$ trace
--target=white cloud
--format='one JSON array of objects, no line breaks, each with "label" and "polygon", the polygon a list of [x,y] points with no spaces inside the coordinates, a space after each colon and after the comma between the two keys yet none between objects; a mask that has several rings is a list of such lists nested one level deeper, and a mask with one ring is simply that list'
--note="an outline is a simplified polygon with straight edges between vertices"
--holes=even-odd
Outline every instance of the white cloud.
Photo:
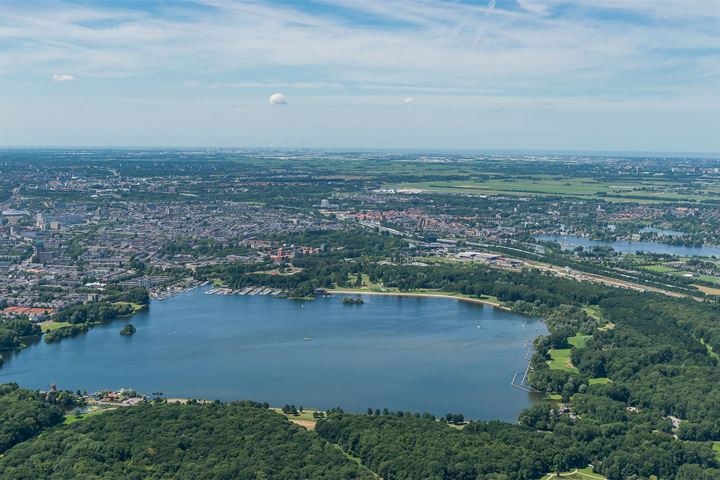
[{"label": "white cloud", "polygon": [[[671,53],[686,50],[709,51],[717,45],[716,12],[708,11],[707,2],[692,2],[692,17],[686,22],[678,22],[668,15],[671,0],[598,0],[599,8],[621,9],[657,17],[657,22],[605,22],[595,17],[595,11],[581,3],[571,16],[544,17],[533,13],[568,4],[570,0],[519,0],[520,10],[508,10],[490,0],[473,4],[464,2],[384,0],[326,0],[345,9],[401,22],[411,28],[384,28],[326,14],[314,9],[305,11],[271,2],[230,0],[197,0],[213,8],[194,10],[190,20],[180,6],[176,16],[159,16],[128,8],[90,7],[46,5],[31,12],[20,2],[5,8],[0,23],[4,37],[13,40],[0,58],[0,69],[12,76],[58,68],[88,77],[131,77],[150,78],[202,71],[204,88],[331,88],[354,90],[368,84],[409,86],[408,92],[433,89],[468,94],[480,92],[539,95],[563,93],[574,96],[653,91],[673,95],[697,91],[701,82],[707,91],[716,90],[717,67],[703,70],[703,64],[716,65],[712,54],[682,55]],[[287,82],[277,82],[277,71]],[[660,65],[670,57],[673,65]],[[270,78],[258,72],[275,72]],[[480,29],[482,42],[475,40]]]},{"label": "white cloud", "polygon": [[287,104],[284,94],[280,93],[275,93],[270,96],[268,102],[272,105],[283,105]]},{"label": "white cloud", "polygon": [[[5,45],[0,60],[7,99],[36,96],[32,79],[47,79],[48,72],[71,72],[84,82],[102,78],[92,93],[112,104],[135,94],[190,101],[199,108],[212,100],[260,104],[273,123],[279,120],[277,113],[263,105],[266,92],[285,92],[293,98],[293,108],[283,110],[283,120],[323,108],[330,112],[344,112],[348,104],[363,106],[376,94],[378,107],[413,118],[421,112],[437,111],[453,119],[446,106],[476,104],[479,100],[510,112],[543,109],[562,113],[597,109],[604,112],[689,111],[717,112],[720,107],[717,54],[717,1],[685,1],[680,9],[678,0],[518,0],[514,2],[435,0],[321,0],[331,8],[303,8],[303,2],[273,2],[269,0],[198,0],[174,3],[172,14],[136,7],[142,2],[127,2],[116,8],[106,2],[33,2],[30,8],[25,0],[0,0],[3,6],[0,24]],[[423,109],[399,108],[411,94],[420,96]],[[69,81],[73,75],[57,74],[52,81]],[[542,105],[548,99],[558,99],[553,105]],[[196,88],[167,88],[168,84]],[[304,95],[291,96],[301,88]],[[363,20],[377,17],[378,23]]]},{"label": "white cloud", "polygon": [[516,0],[517,4],[523,9],[531,13],[539,15],[544,16],[549,14],[549,9],[548,5],[541,3],[536,0]]},{"label": "white cloud", "polygon": [[67,74],[55,74],[52,76],[52,80],[58,82],[66,82],[75,80],[75,77],[71,75]]},{"label": "white cloud", "polygon": [[403,103],[405,104],[409,104],[413,103],[415,99],[412,97],[407,97],[403,99]]}]

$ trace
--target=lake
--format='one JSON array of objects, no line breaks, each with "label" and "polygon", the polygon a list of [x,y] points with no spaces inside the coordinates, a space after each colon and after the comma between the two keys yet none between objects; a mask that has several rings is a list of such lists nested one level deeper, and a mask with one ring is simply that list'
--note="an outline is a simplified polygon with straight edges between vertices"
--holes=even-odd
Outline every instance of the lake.
[{"label": "lake", "polygon": [[569,249],[579,246],[590,249],[594,246],[611,247],[616,251],[622,253],[633,253],[640,251],[663,254],[668,254],[682,256],[715,256],[720,257],[720,247],[712,246],[705,246],[695,247],[670,245],[657,242],[645,241],[607,241],[593,240],[588,238],[571,235],[566,236],[550,235],[535,235],[534,238],[541,241],[554,241],[560,243],[564,248]]},{"label": "lake", "polygon": [[223,400],[250,399],[280,406],[286,403],[324,409],[339,406],[350,411],[365,411],[368,407],[395,410],[428,411],[434,414],[462,413],[469,418],[516,420],[517,414],[535,400],[533,395],[509,385],[515,372],[526,370],[524,343],[548,331],[541,320],[481,305],[452,299],[365,295],[363,305],[344,305],[340,294],[305,302],[296,302],[268,296],[236,296],[204,295],[205,289],[195,289],[163,301],[153,301],[149,310],[130,319],[137,329],[135,336],[125,337],[118,334],[126,321],[118,321],[92,328],[88,333],[53,344],[38,343],[15,353],[5,353],[6,363],[0,370],[0,383],[13,381],[30,388],[45,389],[53,382],[63,389],[95,391],[102,388],[133,388],[144,393],[163,392],[166,397],[186,397]]}]

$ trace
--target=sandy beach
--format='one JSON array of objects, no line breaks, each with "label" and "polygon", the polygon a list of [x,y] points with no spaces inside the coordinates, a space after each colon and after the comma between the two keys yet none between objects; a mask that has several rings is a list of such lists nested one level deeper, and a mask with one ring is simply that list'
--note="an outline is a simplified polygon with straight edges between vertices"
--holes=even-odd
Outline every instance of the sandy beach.
[{"label": "sandy beach", "polygon": [[371,295],[392,296],[415,297],[444,298],[452,299],[491,306],[497,308],[508,311],[513,311],[509,308],[489,301],[476,298],[465,297],[457,295],[436,293],[416,292],[381,292],[346,289],[334,289],[332,290],[327,290],[327,293],[334,294],[359,295]]}]

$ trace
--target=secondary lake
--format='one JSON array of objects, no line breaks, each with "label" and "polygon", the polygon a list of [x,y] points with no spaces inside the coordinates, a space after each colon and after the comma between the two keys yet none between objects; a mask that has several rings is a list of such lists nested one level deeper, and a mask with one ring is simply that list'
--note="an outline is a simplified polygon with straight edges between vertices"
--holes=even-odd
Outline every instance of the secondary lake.
[{"label": "secondary lake", "polygon": [[147,394],[160,391],[167,397],[186,397],[223,400],[250,399],[275,405],[292,404],[325,409],[338,406],[350,411],[365,411],[368,407],[395,410],[427,411],[440,416],[452,411],[473,418],[515,421],[518,413],[535,401],[533,395],[509,385],[516,371],[525,371],[525,342],[547,332],[545,325],[537,319],[477,304],[449,299],[366,295],[364,305],[344,305],[340,294],[305,302],[290,301],[268,296],[238,296],[204,295],[204,289],[195,289],[163,301],[153,301],[149,310],[130,319],[137,329],[135,336],[123,337],[118,333],[126,321],[118,321],[92,328],[88,333],[48,345],[41,341],[17,352],[5,354],[5,364],[0,370],[0,383],[15,382],[28,388],[46,389],[53,382],[63,389],[95,391],[102,388],[130,387]]},{"label": "secondary lake", "polygon": [[564,249],[571,249],[578,246],[581,246],[586,249],[590,249],[594,246],[611,247],[616,251],[622,253],[633,253],[640,251],[663,254],[668,254],[682,256],[707,256],[705,257],[715,256],[720,257],[720,247],[714,246],[704,246],[696,247],[669,245],[657,242],[647,241],[607,241],[593,240],[588,238],[570,235],[566,236],[550,235],[536,235],[535,239],[542,241],[554,241],[559,243]]}]

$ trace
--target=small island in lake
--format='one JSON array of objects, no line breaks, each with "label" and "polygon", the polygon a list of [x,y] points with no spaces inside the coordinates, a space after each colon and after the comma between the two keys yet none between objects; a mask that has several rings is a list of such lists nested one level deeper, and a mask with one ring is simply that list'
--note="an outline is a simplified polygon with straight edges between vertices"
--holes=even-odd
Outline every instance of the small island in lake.
[{"label": "small island in lake", "polygon": [[364,300],[360,297],[353,298],[351,297],[344,297],[343,300],[343,304],[350,305],[360,305],[364,304]]},{"label": "small island in lake", "polygon": [[128,323],[121,329],[120,334],[120,335],[124,336],[128,336],[132,335],[136,333],[136,329],[133,324]]}]

